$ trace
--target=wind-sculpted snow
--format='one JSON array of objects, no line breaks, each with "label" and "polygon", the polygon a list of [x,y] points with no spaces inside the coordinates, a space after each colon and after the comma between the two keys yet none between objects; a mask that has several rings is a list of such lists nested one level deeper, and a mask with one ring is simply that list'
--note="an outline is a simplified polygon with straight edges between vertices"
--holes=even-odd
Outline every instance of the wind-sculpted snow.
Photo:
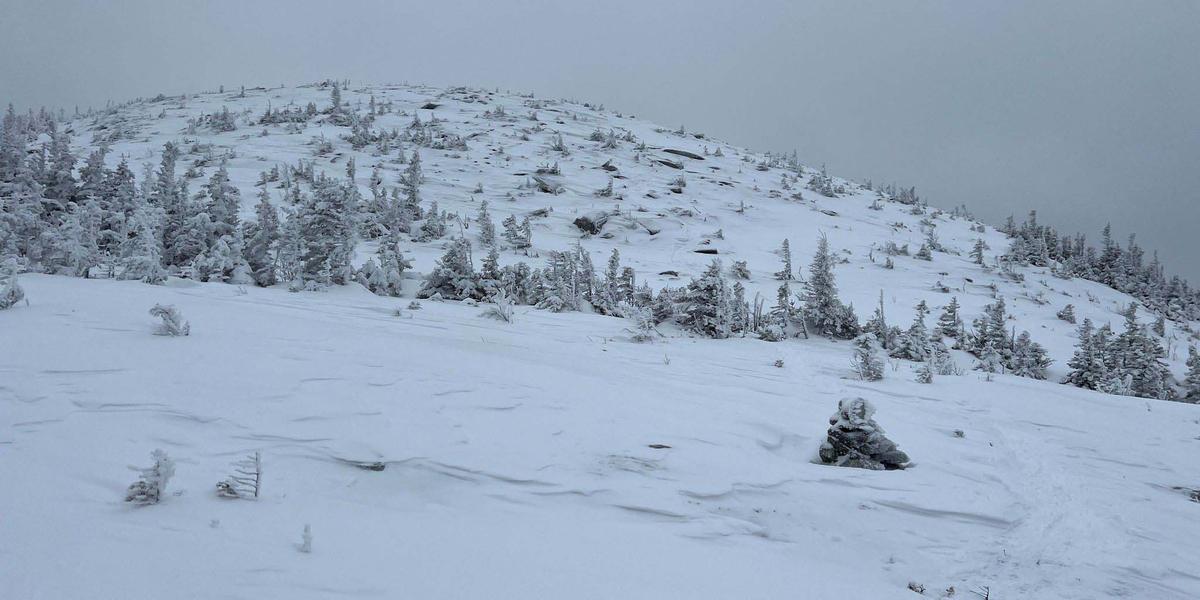
[{"label": "wind-sculpted snow", "polygon": [[[1046,382],[973,372],[922,386],[895,374],[877,384],[845,379],[847,344],[818,340],[779,343],[675,337],[653,345],[633,343],[617,318],[519,308],[517,325],[480,317],[484,308],[432,302],[396,316],[386,309],[406,302],[347,287],[312,294],[211,284],[158,287],[137,283],[29,275],[30,306],[0,314],[0,330],[22,344],[0,351],[5,386],[0,452],[2,596],[16,598],[218,597],[319,598],[334,596],[653,598],[911,597],[908,581],[962,594],[986,584],[998,598],[1195,597],[1196,504],[1173,486],[1196,486],[1194,459],[1200,427],[1194,405],[1107,396]],[[829,415],[847,394],[871,398],[878,418],[914,461],[907,470],[874,472],[818,464]],[[160,504],[134,508],[122,502],[131,464],[142,465],[153,448],[163,448],[177,465]],[[213,491],[233,460],[261,451],[264,476],[259,500],[223,500]],[[145,304],[175,304],[194,325],[187,338],[156,337]],[[312,553],[296,552],[305,523],[312,525]]]},{"label": "wind-sculpted snow", "polygon": [[[400,249],[413,266],[397,283],[401,297],[376,296],[357,284],[301,292],[168,278],[164,285],[22,273],[23,299],[0,316],[0,598],[831,598],[913,598],[912,581],[937,598],[953,585],[957,599],[988,586],[994,599],[1200,598],[1198,513],[1200,413],[1195,405],[1100,394],[1062,384],[1077,327],[1055,316],[1069,303],[1077,319],[1119,325],[1130,297],[1093,282],[1055,278],[1047,268],[1021,267],[1016,275],[976,264],[969,253],[983,239],[989,266],[1008,240],[964,215],[878,201],[875,191],[806,166],[802,178],[767,156],[593,106],[480,90],[377,86],[341,90],[341,102],[362,112],[374,96],[377,130],[438,118],[437,139],[422,146],[422,202],[458,214],[440,240],[405,236]],[[862,381],[849,365],[855,345],[815,336],[770,343],[747,337],[705,340],[668,323],[644,337],[633,319],[514,306],[509,319],[488,318],[476,303],[412,299],[453,236],[464,235],[482,261],[474,217],[485,199],[494,222],[529,220],[531,239],[501,244],[500,264],[540,263],[576,243],[600,267],[613,250],[652,289],[683,286],[720,257],[726,270],[745,260],[747,300],[776,298],[782,241],[788,239],[796,277],[806,275],[821,233],[828,240],[839,297],[866,318],[881,299],[890,324],[906,328],[921,300],[936,314],[954,297],[967,324],[1003,297],[1013,334],[1027,329],[1053,360],[1046,381],[973,371],[966,352],[949,351],[964,371],[917,384],[909,361],[886,359],[882,381]],[[356,150],[333,114],[260,125],[265,111],[329,105],[329,86],[301,86],[134,102],[67,124],[80,152],[110,140],[109,163],[158,164],[165,141],[179,143],[179,174],[195,166],[194,193],[223,160],[241,199],[241,218],[252,219],[260,172],[312,160],[313,170],[343,179],[351,157],[363,195],[376,165],[386,187],[397,186],[407,166],[370,144]],[[822,465],[818,453],[840,398],[869,399],[880,422],[910,460],[905,470],[874,471]],[[174,472],[158,504],[134,507],[121,500],[156,447],[174,460]],[[232,462],[261,452],[262,492],[256,500],[218,498]],[[1182,379],[1187,338],[1183,323],[1168,322],[1163,337],[1169,366]],[[155,305],[174,306],[191,326],[188,336],[156,336]],[[889,243],[917,252],[932,225],[942,248],[927,260],[885,251]],[[352,260],[356,268],[374,254],[378,241],[362,241]],[[284,190],[268,183],[272,203],[287,208]],[[311,552],[296,551],[309,524]]]}]

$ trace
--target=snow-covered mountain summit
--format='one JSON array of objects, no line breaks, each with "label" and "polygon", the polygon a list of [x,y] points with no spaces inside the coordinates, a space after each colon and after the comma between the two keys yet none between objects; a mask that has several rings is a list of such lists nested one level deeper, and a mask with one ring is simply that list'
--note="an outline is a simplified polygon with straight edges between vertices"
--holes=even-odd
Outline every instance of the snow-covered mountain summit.
[{"label": "snow-covered mountain summit", "polygon": [[[22,598],[207,596],[306,597],[866,597],[964,596],[988,586],[994,598],[1195,597],[1197,450],[1200,416],[1195,405],[1132,396],[1186,397],[1197,295],[1127,249],[1092,251],[1032,221],[996,230],[957,210],[929,208],[912,192],[839,179],[787,156],[748,152],[684,127],[663,127],[598,106],[488,90],[323,84],[145,99],[70,118],[21,117],[20,153],[6,127],[6,251],[28,300],[1,312],[0,475],[14,487],[0,502],[1,596]],[[829,416],[844,396],[864,396],[912,464],[895,472],[819,465]],[[121,502],[128,462],[143,462],[156,447],[175,457],[175,473],[158,505],[135,510]],[[212,492],[236,459],[256,451],[266,465],[257,502],[230,501]],[[188,337],[153,336],[147,309],[174,304],[193,325]],[[1079,323],[1113,329],[1103,344],[1080,344]],[[310,523],[311,553],[290,548]],[[863,375],[868,355],[880,362],[882,380]],[[1122,396],[1058,384],[1066,378]]]}]

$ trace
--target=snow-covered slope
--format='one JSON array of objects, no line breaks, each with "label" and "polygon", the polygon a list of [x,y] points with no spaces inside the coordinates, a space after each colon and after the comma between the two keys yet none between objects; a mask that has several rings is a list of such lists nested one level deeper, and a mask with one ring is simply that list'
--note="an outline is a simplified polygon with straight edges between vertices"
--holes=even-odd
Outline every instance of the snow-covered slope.
[{"label": "snow-covered slope", "polygon": [[[407,244],[415,266],[405,298],[377,297],[356,286],[301,293],[172,279],[167,285],[23,275],[30,302],[0,314],[0,520],[0,598],[312,597],[521,598],[910,598],[909,581],[936,598],[953,585],[959,598],[988,585],[994,598],[1199,597],[1200,509],[1180,488],[1199,488],[1200,410],[1192,405],[1107,396],[1053,383],[973,372],[917,385],[907,364],[898,363],[876,384],[851,379],[848,344],[822,340],[697,339],[674,330],[655,344],[633,344],[623,319],[518,307],[514,324],[481,318],[479,307],[447,302],[407,310],[420,273],[430,270],[446,241]],[[1068,302],[1081,318],[1120,325],[1116,312],[1130,297],[1086,280],[1059,280],[1034,267],[1021,283],[973,264],[967,254],[978,237],[998,253],[1008,245],[1003,234],[949,214],[916,215],[900,203],[869,209],[876,194],[848,181],[837,199],[781,186],[782,171],[742,149],[581,104],[482,91],[379,86],[342,91],[347,104],[392,103],[374,126],[404,128],[415,114],[466,140],[467,150],[422,150],[424,200],[469,217],[486,198],[495,219],[553,209],[534,221],[532,256],[580,243],[601,266],[613,248],[653,288],[682,285],[714,258],[748,261],[748,294],[774,299],[780,242],[788,237],[797,263],[806,264],[822,232],[842,261],[835,270],[841,296],[867,316],[882,292],[891,322],[906,325],[918,300],[937,308],[956,295],[968,320],[997,297],[1055,360],[1050,380],[1061,378],[1073,344],[1073,326],[1053,317]],[[306,86],[130,103],[97,120],[77,119],[69,127],[82,146],[123,129],[108,160],[157,163],[164,141],[182,142],[181,167],[224,157],[250,219],[259,172],[305,159],[340,177],[352,155],[363,191],[375,164],[393,185],[405,165],[343,141],[348,129],[312,122],[300,130],[247,125],[270,106],[329,104],[329,88]],[[916,464],[906,471],[875,472],[813,464],[838,398],[862,395],[877,405],[879,422]],[[154,448],[164,448],[178,463],[164,503],[138,509],[121,502],[124,490]],[[266,463],[263,496],[256,502],[221,500],[212,492],[236,458],[258,450]],[[921,245],[921,218],[932,218],[944,251],[927,262],[896,255],[894,269],[882,268],[884,243]],[[156,303],[177,305],[193,325],[188,338],[153,337],[148,309]],[[241,117],[236,131],[187,133],[187,120],[226,107]],[[534,168],[557,161],[563,193],[547,194],[526,187]],[[602,235],[584,237],[573,221],[582,214],[619,208]],[[596,130],[633,137],[610,148],[587,138]],[[313,527],[313,552],[296,552],[304,524]],[[610,181],[604,162],[617,167],[613,198],[594,195]],[[328,155],[314,156],[318,135],[335,145]],[[1182,347],[1173,347],[1171,366],[1182,375]],[[508,250],[502,264],[531,258]],[[570,154],[550,149],[560,134]],[[1168,339],[1184,337],[1168,322]]]}]

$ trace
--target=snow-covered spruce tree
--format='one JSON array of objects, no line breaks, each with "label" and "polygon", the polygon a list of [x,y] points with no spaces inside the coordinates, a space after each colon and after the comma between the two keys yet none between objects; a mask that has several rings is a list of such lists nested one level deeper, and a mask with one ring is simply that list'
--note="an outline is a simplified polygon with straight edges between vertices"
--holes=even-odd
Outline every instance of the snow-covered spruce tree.
[{"label": "snow-covered spruce tree", "polygon": [[143,206],[135,213],[131,225],[131,235],[122,241],[120,249],[121,279],[138,279],[149,284],[160,284],[166,281],[167,274],[162,267],[162,247],[156,231],[156,213],[147,206]]},{"label": "snow-covered spruce tree", "polygon": [[745,289],[740,281],[734,281],[732,288],[732,296],[730,306],[731,332],[740,334],[744,337],[749,331],[750,308],[745,295]]},{"label": "snow-covered spruce tree", "polygon": [[226,235],[232,235],[239,225],[238,212],[240,204],[240,194],[238,189],[230,183],[226,166],[223,162],[205,186],[205,192],[209,198],[207,210],[213,224],[213,236],[217,238]]},{"label": "snow-covered spruce tree", "polygon": [[14,307],[25,298],[25,293],[18,281],[17,269],[15,259],[10,259],[3,264],[0,264],[0,310],[8,309]]},{"label": "snow-covered spruce tree", "polygon": [[980,238],[975,241],[970,255],[974,263],[980,265],[985,265],[984,255],[984,251],[988,249],[987,244]]},{"label": "snow-covered spruce tree", "polygon": [[60,222],[54,234],[53,251],[47,261],[47,266],[52,272],[61,273],[84,278],[88,277],[92,268],[100,264],[102,258],[99,246],[101,215],[97,203],[86,203],[81,205],[68,201],[66,210],[59,213]]},{"label": "snow-covered spruce tree", "polygon": [[878,354],[878,343],[873,333],[862,333],[852,341],[855,349],[851,361],[851,367],[858,378],[865,381],[877,381],[884,378],[884,365]]},{"label": "snow-covered spruce tree", "polygon": [[1073,304],[1067,304],[1061,310],[1056,313],[1056,317],[1068,323],[1075,324],[1076,322],[1076,318]]},{"label": "snow-covered spruce tree", "polygon": [[829,420],[830,424],[826,440],[819,449],[819,456],[823,463],[839,466],[877,470],[903,469],[909,462],[909,457],[884,435],[884,430],[872,419],[876,409],[870,402],[862,398],[845,398],[840,401],[838,409]]},{"label": "snow-covered spruce tree", "polygon": [[783,264],[781,270],[775,273],[776,280],[790,281],[795,279],[789,240],[785,238],[782,243],[781,247],[778,252]]},{"label": "snow-covered spruce tree", "polygon": [[381,240],[375,258],[371,263],[376,266],[371,272],[362,274],[364,280],[363,284],[375,294],[387,296],[400,296],[402,292],[403,273],[413,265],[399,252],[399,239],[398,234],[390,234]]},{"label": "snow-covered spruce tree", "polygon": [[1188,358],[1186,363],[1188,370],[1183,383],[1184,393],[1184,398],[1193,403],[1200,403],[1200,354],[1195,345],[1189,345]]},{"label": "snow-covered spruce tree", "polygon": [[810,266],[810,276],[804,284],[803,309],[804,318],[813,331],[825,336],[843,339],[852,339],[859,331],[859,323],[847,321],[847,311],[838,298],[833,269],[834,260],[829,248],[826,236],[822,234],[818,240],[817,250]]},{"label": "snow-covered spruce tree", "polygon": [[729,337],[731,330],[731,321],[729,309],[730,299],[730,290],[722,274],[722,266],[719,259],[713,259],[709,266],[701,276],[692,280],[683,290],[681,300],[682,309],[678,320],[682,326],[708,337],[720,339]]},{"label": "snow-covered spruce tree", "polygon": [[483,300],[484,292],[479,275],[475,271],[471,260],[469,243],[462,237],[452,240],[442,258],[438,260],[436,266],[426,277],[416,297],[423,299],[437,296],[450,300],[461,300],[466,299]]},{"label": "snow-covered spruce tree", "polygon": [[424,181],[421,160],[418,151],[414,148],[403,178],[403,183],[411,189],[417,189]]},{"label": "snow-covered spruce tree", "polygon": [[931,361],[925,361],[914,366],[915,376],[915,382],[923,384],[929,384],[933,383],[934,375],[934,370]]},{"label": "snow-covered spruce tree", "polygon": [[996,349],[991,341],[987,341],[982,349],[979,350],[977,355],[978,359],[974,367],[976,369],[991,374],[1004,372],[1004,359]]},{"label": "snow-covered spruce tree", "polygon": [[233,472],[227,479],[216,484],[217,495],[224,498],[257,499],[260,494],[262,474],[262,464],[260,451],[233,463]]},{"label": "snow-covered spruce tree", "polygon": [[943,337],[956,338],[959,336],[959,332],[963,330],[964,325],[959,312],[960,308],[955,295],[949,303],[944,306],[941,314],[939,317],[936,329],[937,333]]},{"label": "snow-covered spruce tree", "polygon": [[174,473],[174,463],[165,452],[157,448],[152,454],[154,464],[148,468],[129,467],[139,473],[139,480],[130,485],[125,496],[125,501],[141,505],[155,504],[160,502],[163,497],[167,485]]},{"label": "snow-covered spruce tree", "polygon": [[1146,398],[1171,399],[1174,393],[1169,383],[1170,375],[1169,368],[1163,360],[1165,352],[1157,340],[1146,333],[1144,327],[1137,322],[1136,315],[1137,304],[1131,303],[1122,313],[1125,319],[1125,330],[1109,345],[1108,352],[1112,368],[1110,375],[1130,382],[1130,395]]},{"label": "snow-covered spruce tree", "polygon": [[746,261],[733,261],[729,269],[730,276],[734,279],[749,280],[751,276],[751,274]]},{"label": "snow-covered spruce tree", "polygon": [[798,311],[792,300],[792,295],[787,281],[783,281],[777,291],[776,302],[769,311],[767,317],[760,327],[759,334],[760,338],[767,341],[780,341],[790,336],[794,322],[803,322],[798,317]]},{"label": "snow-covered spruce tree", "polygon": [[496,245],[496,236],[495,227],[488,209],[488,203],[485,199],[481,204],[476,220],[479,227],[479,240],[482,247],[492,247]]},{"label": "snow-covered spruce tree", "polygon": [[990,345],[993,351],[997,353],[1006,364],[1011,354],[1011,341],[1008,334],[1006,305],[1003,298],[999,297],[996,301],[984,307],[984,315],[973,321],[973,331],[969,341],[968,350],[977,357],[982,357],[984,348]]},{"label": "snow-covered spruce tree", "polygon": [[882,289],[879,296],[879,300],[869,321],[863,325],[862,331],[874,334],[882,349],[888,351],[895,347],[896,342],[901,334],[899,328],[887,324],[884,307],[884,295]]},{"label": "snow-covered spruce tree", "polygon": [[149,314],[158,318],[162,321],[155,330],[155,335],[170,336],[186,336],[190,335],[190,323],[184,320],[181,313],[172,305],[165,305],[157,304],[149,310]]},{"label": "snow-covered spruce tree", "polygon": [[913,255],[915,259],[926,261],[932,261],[932,253],[930,248],[927,243],[923,243],[915,254]]},{"label": "snow-covered spruce tree", "polygon": [[247,223],[245,227],[244,239],[248,240],[245,249],[245,256],[255,283],[264,287],[273,285],[277,282],[278,254],[278,242],[280,234],[280,224],[278,211],[270,201],[270,196],[265,185],[258,195],[259,201],[255,206],[256,220],[252,223]]},{"label": "snow-covered spruce tree", "polygon": [[1033,341],[1028,331],[1023,331],[1014,342],[1012,356],[1009,362],[1008,369],[1011,374],[1041,380],[1046,379],[1048,366],[1054,361],[1049,359],[1045,350],[1041,345]]},{"label": "snow-covered spruce tree", "polygon": [[930,312],[924,300],[921,300],[915,308],[916,312],[913,322],[905,333],[901,335],[896,346],[889,353],[891,357],[906,359],[921,362],[928,360],[931,352],[929,335],[925,323],[925,316]]},{"label": "snow-covered spruce tree", "polygon": [[1104,358],[1104,347],[1097,348],[1094,337],[1093,325],[1090,319],[1085,318],[1077,331],[1077,340],[1075,352],[1067,364],[1070,370],[1063,382],[1078,387],[1094,390],[1098,390],[1103,383],[1109,379],[1108,371]]},{"label": "snow-covered spruce tree", "polygon": [[307,252],[307,245],[302,234],[302,229],[298,212],[290,212],[285,209],[285,217],[280,227],[278,246],[274,256],[278,280],[287,283],[293,291],[303,288],[303,281],[304,257]]},{"label": "snow-covered spruce tree", "polygon": [[519,224],[515,216],[511,215],[503,220],[504,236],[506,241],[512,249],[519,250],[531,247],[530,224],[528,217],[525,217]]},{"label": "snow-covered spruce tree", "polygon": [[354,242],[353,238],[354,230],[349,187],[330,178],[320,177],[313,184],[313,195],[303,200],[297,214],[299,221],[301,237],[304,241],[305,251],[303,257],[302,277],[306,283],[310,282],[317,285],[346,284],[351,274],[350,259]]},{"label": "snow-covered spruce tree", "polygon": [[1165,337],[1166,331],[1165,317],[1159,313],[1151,326],[1151,330],[1160,338]]},{"label": "snow-covered spruce tree", "polygon": [[416,241],[425,242],[440,239],[446,234],[446,218],[444,213],[440,211],[437,201],[430,202],[430,207],[415,237]]}]

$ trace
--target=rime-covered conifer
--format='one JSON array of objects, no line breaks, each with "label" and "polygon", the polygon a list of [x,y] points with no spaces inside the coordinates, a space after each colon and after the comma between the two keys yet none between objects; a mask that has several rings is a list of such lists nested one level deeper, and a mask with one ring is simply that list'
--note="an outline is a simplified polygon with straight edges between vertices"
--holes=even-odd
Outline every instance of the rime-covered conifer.
[{"label": "rime-covered conifer", "polygon": [[174,474],[174,462],[162,449],[157,449],[151,454],[154,461],[152,466],[145,468],[129,467],[139,473],[139,480],[130,485],[125,496],[125,501],[140,505],[157,504],[162,500],[168,483]]}]

